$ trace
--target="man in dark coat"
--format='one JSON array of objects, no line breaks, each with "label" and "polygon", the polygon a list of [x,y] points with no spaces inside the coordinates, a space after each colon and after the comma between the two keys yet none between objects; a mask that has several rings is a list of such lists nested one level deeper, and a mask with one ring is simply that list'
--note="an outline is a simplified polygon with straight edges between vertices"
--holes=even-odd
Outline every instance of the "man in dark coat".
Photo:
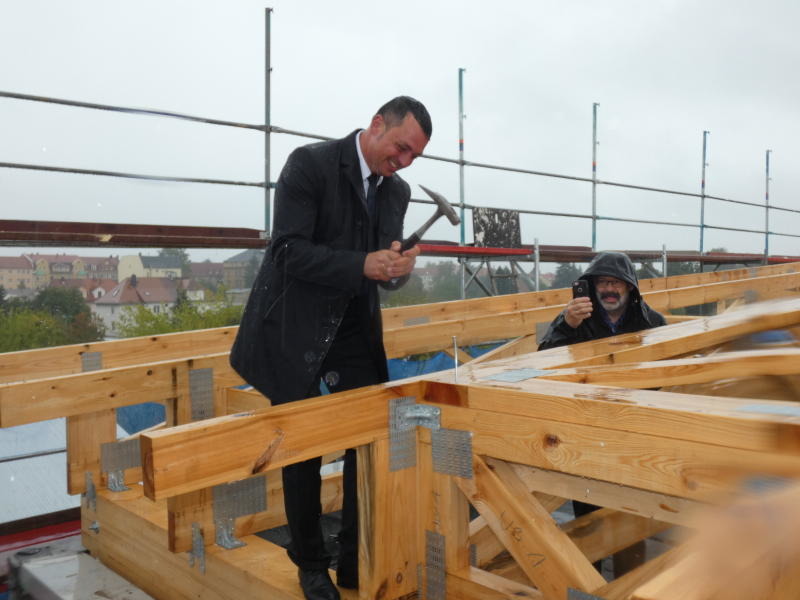
[{"label": "man in dark coat", "polygon": [[[231,354],[231,366],[275,405],[382,382],[388,380],[377,285],[393,290],[406,282],[419,252],[417,246],[400,254],[404,216],[410,199],[410,187],[395,172],[410,165],[423,151],[432,134],[431,118],[423,105],[412,98],[401,95],[381,107],[366,130],[356,130],[345,138],[296,148],[289,157],[278,179],[275,196],[275,217],[271,242],[255,282]],[[291,537],[289,556],[298,565],[301,587],[308,600],[339,599],[339,593],[328,574],[331,557],[326,553],[320,523],[320,458],[283,468],[285,506]],[[336,581],[341,587],[358,588],[358,553],[355,450],[346,451],[343,478],[344,495]]]},{"label": "man in dark coat", "polygon": [[[664,317],[645,303],[640,294],[635,269],[628,256],[619,252],[605,252],[597,254],[581,277],[588,282],[588,296],[573,298],[551,324],[538,349],[542,350],[657,327],[666,324]],[[644,562],[645,545],[643,540],[613,555],[615,578]],[[573,500],[573,508],[576,518],[596,510],[597,506]]]}]

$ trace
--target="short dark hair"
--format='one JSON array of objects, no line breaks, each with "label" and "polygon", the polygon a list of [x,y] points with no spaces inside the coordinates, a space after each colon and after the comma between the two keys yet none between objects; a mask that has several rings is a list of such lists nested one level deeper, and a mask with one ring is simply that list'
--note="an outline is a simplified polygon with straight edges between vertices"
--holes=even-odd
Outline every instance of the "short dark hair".
[{"label": "short dark hair", "polygon": [[430,140],[432,133],[432,125],[431,118],[426,108],[420,101],[408,96],[398,96],[384,104],[376,113],[382,116],[388,127],[392,127],[398,125],[406,116],[409,112],[416,119],[426,137]]}]

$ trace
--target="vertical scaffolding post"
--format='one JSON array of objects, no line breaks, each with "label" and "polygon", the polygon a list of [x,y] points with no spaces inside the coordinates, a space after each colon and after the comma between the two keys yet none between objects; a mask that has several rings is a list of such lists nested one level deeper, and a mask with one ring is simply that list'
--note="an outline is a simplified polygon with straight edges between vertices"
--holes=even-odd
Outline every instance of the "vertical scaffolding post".
[{"label": "vertical scaffolding post", "polygon": [[540,291],[540,250],[538,237],[534,239],[534,283],[535,291],[538,292]]},{"label": "vertical scaffolding post", "polygon": [[[461,220],[460,227],[460,245],[465,246],[465,205],[464,158],[464,118],[463,77],[465,70],[464,68],[459,68],[458,73],[458,90],[459,112],[459,182],[460,216]],[[461,299],[465,299],[465,270],[466,266],[464,261],[461,261]]]},{"label": "vertical scaffolding post", "polygon": [[[704,236],[705,222],[704,218],[705,212],[705,193],[706,181],[707,153],[707,139],[710,132],[704,130],[703,133],[702,159],[701,180],[701,199],[700,222],[700,231],[699,252],[702,256],[704,249]],[[704,263],[701,261],[700,267],[702,272]]]},{"label": "vertical scaffolding post", "polygon": [[769,196],[770,174],[770,159],[771,149],[766,149],[765,180],[765,235],[764,258],[764,265],[768,264],[769,252]]},{"label": "vertical scaffolding post", "polygon": [[592,134],[593,138],[592,149],[592,250],[596,251],[597,223],[596,195],[597,181],[597,147],[598,143],[597,138],[597,110],[600,103],[593,103],[593,119]]},{"label": "vertical scaffolding post", "polygon": [[666,244],[662,244],[662,273],[664,278],[668,277],[667,276],[668,264],[667,255],[667,248]]},{"label": "vertical scaffolding post", "polygon": [[264,158],[265,178],[264,182],[265,190],[265,222],[264,227],[267,238],[269,238],[271,230],[271,180],[270,176],[271,146],[271,43],[271,16],[272,8],[267,7],[265,10],[265,153]]}]

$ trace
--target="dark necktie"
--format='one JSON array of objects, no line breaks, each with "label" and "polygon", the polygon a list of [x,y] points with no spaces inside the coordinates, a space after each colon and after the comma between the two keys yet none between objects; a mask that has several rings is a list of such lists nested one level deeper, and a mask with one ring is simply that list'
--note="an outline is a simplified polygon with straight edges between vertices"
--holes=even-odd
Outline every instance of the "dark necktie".
[{"label": "dark necktie", "polygon": [[380,176],[374,173],[367,177],[368,184],[368,188],[366,197],[368,213],[371,221],[374,224],[376,220],[376,198],[378,181]]}]

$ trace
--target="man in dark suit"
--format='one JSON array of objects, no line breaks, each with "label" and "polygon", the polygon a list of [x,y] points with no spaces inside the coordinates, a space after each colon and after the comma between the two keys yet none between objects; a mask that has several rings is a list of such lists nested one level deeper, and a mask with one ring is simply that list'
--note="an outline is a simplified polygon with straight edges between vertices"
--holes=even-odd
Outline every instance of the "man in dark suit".
[{"label": "man in dark suit", "polygon": [[[388,380],[377,285],[393,290],[406,282],[419,252],[418,247],[399,253],[404,217],[410,198],[410,187],[395,172],[410,165],[423,151],[432,133],[431,119],[425,107],[415,99],[403,95],[388,102],[373,117],[367,130],[356,130],[343,139],[302,146],[291,153],[278,179],[275,196],[275,221],[270,245],[254,284],[231,355],[231,365],[247,381],[276,404],[319,396],[322,388],[333,393]],[[325,551],[320,523],[320,458],[283,468],[285,508],[292,538],[288,555],[298,565],[301,587],[308,600],[339,599],[339,593],[327,573],[331,558]],[[337,575],[339,587],[358,588],[356,476],[355,450],[345,452],[343,481],[344,494]]]}]

